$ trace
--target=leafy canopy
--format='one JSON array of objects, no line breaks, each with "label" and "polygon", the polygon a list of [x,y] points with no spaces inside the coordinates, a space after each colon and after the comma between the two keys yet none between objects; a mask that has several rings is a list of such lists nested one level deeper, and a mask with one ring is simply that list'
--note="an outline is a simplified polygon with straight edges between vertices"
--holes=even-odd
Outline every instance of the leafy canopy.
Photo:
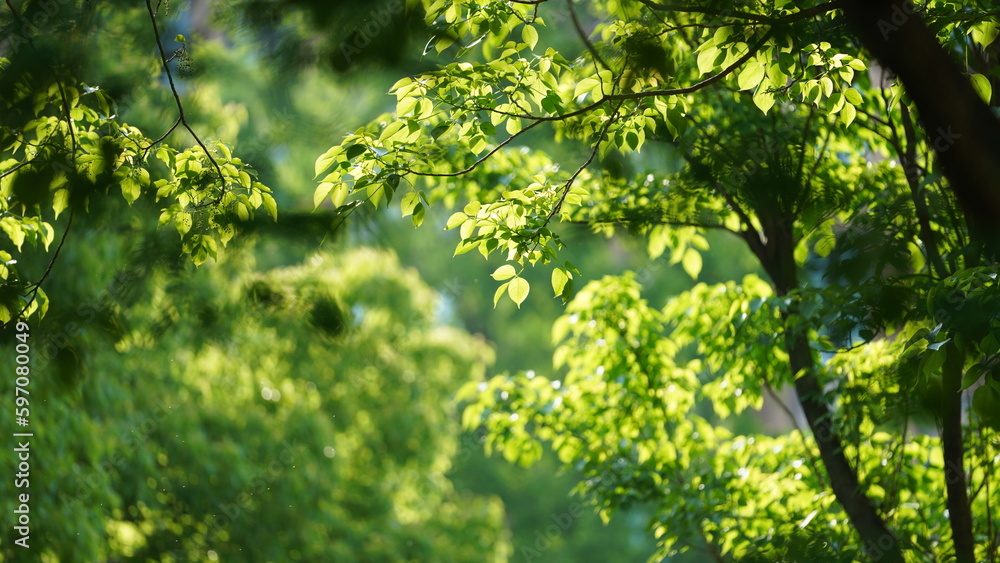
[{"label": "leafy canopy", "polygon": [[[607,517],[632,502],[651,502],[658,509],[650,524],[663,556],[698,549],[719,560],[819,557],[852,560],[858,552],[892,561],[996,558],[1000,539],[990,525],[990,467],[997,462],[1000,394],[996,267],[984,254],[939,160],[959,136],[948,130],[923,130],[906,86],[868,54],[868,46],[847,23],[850,2],[703,2],[680,5],[648,0],[481,2],[426,0],[420,6],[435,37],[428,45],[455,61],[394,83],[396,109],[355,131],[316,160],[316,206],[330,202],[341,211],[398,201],[401,213],[420,226],[428,206],[438,202],[457,208],[445,226],[458,231],[457,255],[477,249],[485,258],[500,254],[494,303],[505,295],[520,306],[536,295],[522,275],[529,266],[549,266],[553,294],[570,304],[553,331],[558,346],[551,377],[515,373],[465,388],[467,426],[486,425],[493,446],[510,459],[531,464],[549,442],[567,466],[583,467],[586,478],[579,486]],[[709,229],[732,233],[757,260],[761,271],[719,284],[700,283],[662,306],[646,303],[633,277],[605,278],[574,292],[580,271],[560,258],[562,224],[586,224],[606,236],[622,230],[647,239],[651,260],[666,255],[698,281]],[[904,26],[927,26],[985,105],[993,101],[995,17],[976,2],[931,1],[884,22],[884,42]],[[734,433],[726,427],[735,415],[768,401],[792,413],[777,393],[793,386],[808,427],[778,436]],[[556,44],[553,25],[575,30],[576,42]],[[550,150],[528,149],[548,137]]]},{"label": "leafy canopy", "polygon": [[[203,140],[188,122],[173,76],[188,60],[183,35],[171,40],[160,35],[156,10],[148,1],[144,10],[61,2],[41,3],[29,3],[25,12],[13,12],[7,26],[13,33],[0,56],[0,105],[4,114],[0,131],[0,226],[6,237],[0,252],[0,322],[46,311],[48,300],[41,286],[52,265],[34,280],[16,264],[50,249],[56,238],[56,220],[67,217],[50,264],[54,262],[76,215],[87,212],[95,199],[117,192],[131,205],[145,193],[151,194],[160,207],[159,225],[175,228],[183,243],[183,251],[198,265],[213,257],[234,237],[240,224],[262,210],[277,221],[277,206],[269,188],[257,181],[257,173],[232,152],[232,146],[219,139]],[[149,34],[151,28],[160,57],[158,65],[175,103],[175,113],[165,130],[148,133],[121,120],[115,98],[100,87],[81,83],[78,71],[96,75],[82,55],[93,49],[112,49],[115,41],[127,41],[130,32]],[[185,131],[188,145],[165,142],[174,132]],[[103,33],[92,33],[86,22],[103,21]],[[124,39],[107,31],[117,23],[124,27]],[[130,20],[146,23],[136,31],[123,23]],[[175,48],[169,57],[164,50]]]}]

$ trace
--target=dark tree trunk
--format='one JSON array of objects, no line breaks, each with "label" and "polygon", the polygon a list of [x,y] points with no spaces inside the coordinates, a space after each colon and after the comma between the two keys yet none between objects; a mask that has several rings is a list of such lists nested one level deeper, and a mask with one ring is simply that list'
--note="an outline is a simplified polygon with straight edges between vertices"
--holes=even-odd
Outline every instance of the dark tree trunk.
[{"label": "dark tree trunk", "polygon": [[[860,537],[864,551],[872,561],[905,563],[899,540],[889,529],[870,500],[861,488],[856,471],[845,455],[843,445],[833,426],[829,407],[824,399],[821,386],[817,377],[815,360],[805,332],[785,330],[785,344],[797,396],[820,452],[822,461],[830,479],[831,488]],[[770,277],[777,294],[783,296],[798,289],[797,271],[794,256],[795,241],[790,220],[760,219],[765,227],[766,243],[755,237],[757,233],[749,232],[744,235]],[[795,314],[794,307],[784,313],[785,318]]]},{"label": "dark tree trunk", "polygon": [[[1000,259],[1000,121],[989,107],[976,93],[958,65],[939,43],[910,2],[903,0],[843,0],[841,4],[847,21],[854,27],[863,44],[882,64],[896,74],[913,100],[931,145],[938,155],[949,183],[964,211],[972,239],[980,243],[987,259]],[[973,523],[967,494],[967,480],[963,467],[963,447],[960,386],[963,359],[956,346],[950,346],[943,371],[942,436],[948,506],[957,562],[964,563],[974,561]]]},{"label": "dark tree trunk", "polygon": [[955,550],[957,563],[975,563],[975,546],[971,508],[968,496],[966,475],[964,469],[964,448],[961,422],[962,418],[961,390],[962,370],[965,358],[956,345],[952,343],[946,347],[946,358],[942,370],[942,411],[941,434],[947,495],[947,505]]}]

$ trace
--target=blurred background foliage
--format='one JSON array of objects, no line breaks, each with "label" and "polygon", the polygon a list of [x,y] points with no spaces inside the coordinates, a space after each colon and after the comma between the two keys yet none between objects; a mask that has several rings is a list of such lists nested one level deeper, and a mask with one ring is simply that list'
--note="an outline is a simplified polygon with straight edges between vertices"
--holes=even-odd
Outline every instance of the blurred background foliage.
[{"label": "blurred background foliage", "polygon": [[[177,33],[186,35],[185,53],[173,63],[188,120],[206,138],[228,142],[274,191],[280,210],[278,221],[256,218],[217,260],[196,269],[183,257],[176,232],[156,228],[157,209],[148,193],[129,206],[118,197],[95,198],[77,221],[45,286],[53,301],[46,318],[33,324],[32,554],[48,561],[609,561],[642,561],[654,551],[642,505],[606,525],[570,491],[580,476],[561,472],[552,454],[528,469],[483,454],[480,435],[461,432],[453,393],[464,383],[492,371],[551,370],[551,326],[563,307],[558,300],[535,299],[519,312],[507,300],[491,310],[492,266],[470,256],[450,257],[456,234],[441,231],[446,215],[430,212],[426,221],[440,226],[415,230],[407,219],[363,210],[348,218],[323,208],[313,213],[313,161],[325,148],[394,104],[385,93],[397,76],[427,70],[436,60],[414,7],[401,0],[339,3],[255,0],[225,3],[171,0],[161,6],[161,33],[166,43]],[[98,86],[118,101],[119,118],[156,138],[173,123],[176,109],[161,74],[145,9],[133,2],[28,2],[15,2],[21,13],[1,12],[0,26],[17,34],[21,21],[54,6],[56,10],[30,39],[31,65],[64,67],[88,85]],[[654,303],[691,285],[680,266],[649,260],[636,241],[615,237],[607,244],[566,227],[570,259],[585,273],[577,287],[606,274],[634,270]],[[702,280],[718,282],[754,266],[738,244],[720,237],[705,258]],[[8,525],[0,538],[1,559],[21,560]],[[38,278],[48,264],[36,257],[19,265],[28,278]],[[178,128],[164,140],[173,145],[191,145],[191,137]],[[540,135],[529,140],[556,154],[567,149]],[[2,378],[0,395],[12,396],[11,378]],[[12,349],[13,333],[0,335],[2,349]],[[12,482],[3,479],[0,494],[10,499]],[[547,281],[541,272],[527,276],[541,288]],[[5,455],[0,472],[12,474],[12,459]]]}]

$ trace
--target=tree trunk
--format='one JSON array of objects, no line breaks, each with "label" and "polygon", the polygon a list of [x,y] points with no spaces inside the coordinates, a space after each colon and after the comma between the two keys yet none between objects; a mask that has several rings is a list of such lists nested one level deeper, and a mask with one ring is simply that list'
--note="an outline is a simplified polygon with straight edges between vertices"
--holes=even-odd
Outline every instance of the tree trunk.
[{"label": "tree trunk", "polygon": [[[797,396],[818,447],[834,493],[861,539],[863,550],[872,561],[905,563],[899,540],[889,529],[870,500],[861,488],[857,474],[844,453],[843,445],[832,424],[829,408],[824,399],[817,375],[815,362],[806,332],[785,330],[785,344]],[[797,273],[794,257],[794,238],[790,221],[762,221],[763,225],[771,225],[766,234],[767,244],[755,240],[751,245],[771,279],[779,297],[798,289]],[[796,313],[794,306],[783,314],[785,320]]]},{"label": "tree trunk", "polygon": [[[843,0],[842,6],[846,19],[855,29],[864,46],[887,68],[896,74],[913,100],[930,143],[941,161],[945,175],[965,214],[972,239],[980,243],[986,257],[995,260],[1000,258],[1000,165],[1000,120],[974,90],[959,66],[942,47],[911,4],[905,0]],[[943,370],[942,435],[948,507],[957,561],[963,563],[974,561],[973,525],[967,490],[967,481],[963,466],[963,445],[961,421],[961,393],[962,359],[957,348],[951,344]]]},{"label": "tree trunk", "polygon": [[975,548],[971,508],[968,496],[966,475],[964,469],[964,448],[961,422],[962,416],[961,391],[962,369],[964,362],[964,355],[960,353],[959,347],[952,342],[945,349],[947,354],[942,371],[942,419],[941,434],[945,472],[947,499],[946,504],[948,509],[957,563],[975,563]]}]

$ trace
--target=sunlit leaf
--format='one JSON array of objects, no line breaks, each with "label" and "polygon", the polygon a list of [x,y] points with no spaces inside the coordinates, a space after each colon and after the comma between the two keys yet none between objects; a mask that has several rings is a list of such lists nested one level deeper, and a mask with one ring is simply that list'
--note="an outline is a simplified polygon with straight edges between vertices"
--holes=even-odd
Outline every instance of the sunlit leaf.
[{"label": "sunlit leaf", "polygon": [[511,280],[508,292],[511,299],[519,307],[526,299],[530,289],[529,282],[523,278],[518,277]]}]

